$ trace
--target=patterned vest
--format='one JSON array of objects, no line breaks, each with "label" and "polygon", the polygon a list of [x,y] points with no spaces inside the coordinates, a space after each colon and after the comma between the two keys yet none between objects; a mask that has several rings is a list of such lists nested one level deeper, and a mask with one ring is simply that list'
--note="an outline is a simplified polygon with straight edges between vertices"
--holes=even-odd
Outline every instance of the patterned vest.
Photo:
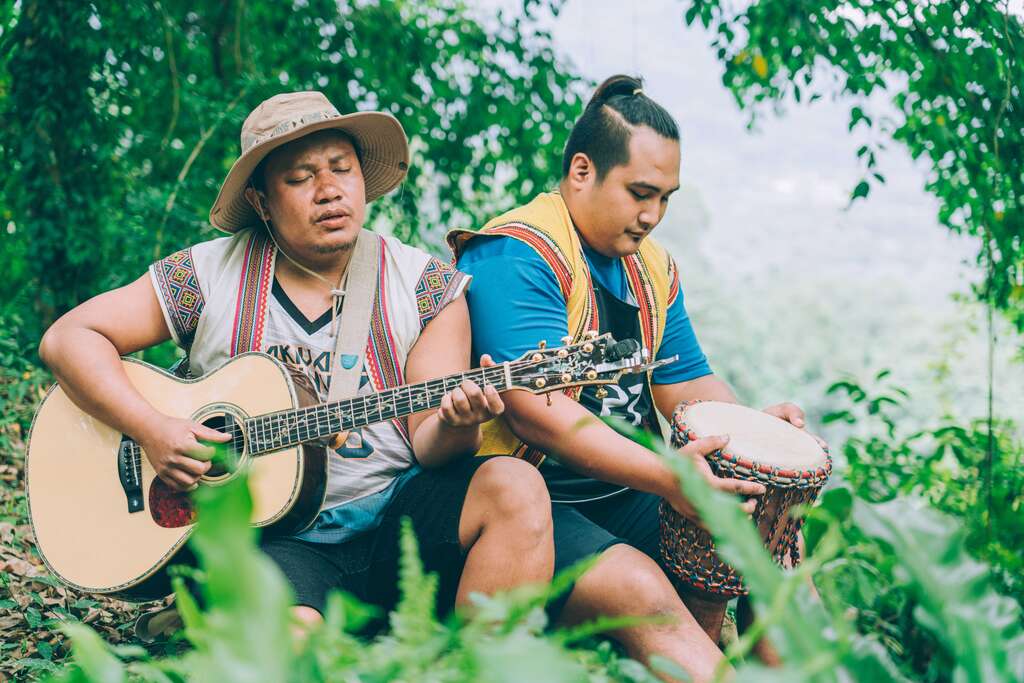
[{"label": "patterned vest", "polygon": [[[453,230],[446,237],[457,261],[469,240],[502,236],[512,237],[530,246],[544,261],[554,274],[565,301],[569,328],[574,343],[582,340],[587,331],[599,329],[600,324],[593,283],[578,233],[560,193],[540,193],[529,203],[491,220],[479,231]],[[640,325],[643,344],[655,358],[663,336],[669,303],[676,297],[679,285],[674,262],[664,249],[650,237],[642,242],[638,253],[622,258],[630,288],[640,309]],[[484,424],[482,454],[509,453],[538,465],[543,459],[543,454],[531,448],[516,438],[502,417]],[[579,400],[580,388],[565,390],[570,399]]]},{"label": "patterned vest", "polygon": [[[200,376],[222,365],[230,358],[249,351],[261,351],[269,297],[273,283],[277,248],[260,228],[194,245],[153,263],[149,271],[175,342],[187,351],[190,375]],[[403,384],[405,362],[423,327],[463,289],[468,279],[449,265],[395,239],[376,235],[381,242],[379,273],[365,356],[369,378],[377,391]],[[394,421],[408,441],[405,419]]]}]

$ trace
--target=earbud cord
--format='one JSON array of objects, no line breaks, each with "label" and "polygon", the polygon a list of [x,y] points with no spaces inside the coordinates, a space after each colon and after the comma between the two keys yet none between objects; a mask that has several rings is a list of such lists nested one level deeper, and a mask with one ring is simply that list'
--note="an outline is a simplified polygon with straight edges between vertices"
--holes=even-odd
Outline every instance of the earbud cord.
[{"label": "earbud cord", "polygon": [[330,289],[332,304],[331,309],[332,313],[330,334],[332,338],[336,336],[338,323],[340,319],[338,315],[345,293],[343,282],[347,278],[348,268],[340,277],[337,285],[333,285],[329,280],[320,274],[308,268],[289,255],[280,245],[277,241],[270,223],[264,216],[262,210],[257,212],[278,252],[285,256],[292,265],[307,274],[325,283]]}]

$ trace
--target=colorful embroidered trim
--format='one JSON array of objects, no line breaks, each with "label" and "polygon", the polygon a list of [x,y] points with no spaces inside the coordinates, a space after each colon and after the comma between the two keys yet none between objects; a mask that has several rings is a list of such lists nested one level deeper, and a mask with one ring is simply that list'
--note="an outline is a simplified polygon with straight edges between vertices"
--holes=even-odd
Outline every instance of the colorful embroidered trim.
[{"label": "colorful embroidered trim", "polygon": [[584,270],[588,295],[583,313],[577,330],[574,336],[574,342],[582,339],[584,333],[588,331],[599,331],[600,324],[599,315],[599,311],[596,299],[596,294],[589,266],[584,255],[580,253],[583,260]]},{"label": "colorful embroidered trim", "polygon": [[266,317],[268,295],[271,289],[275,248],[272,242],[261,233],[254,232],[246,245],[239,285],[232,335],[230,355],[232,357],[244,352],[260,350]]},{"label": "colorful embroidered trim", "polygon": [[442,262],[436,258],[430,258],[415,288],[415,296],[421,331],[461,290],[460,285],[465,278],[464,274],[455,269],[452,265]]},{"label": "colorful embroidered trim", "polygon": [[[521,222],[508,224],[487,230],[487,234],[502,234],[520,239],[532,247],[551,269],[556,278],[564,299],[569,302],[574,280],[571,268],[562,249],[545,233],[534,226]],[[587,331],[599,329],[599,318],[595,292],[590,272],[586,264],[585,256],[581,253],[587,293],[583,313],[572,335],[574,342],[581,340]],[[565,394],[574,400],[578,400],[583,387],[573,387],[563,390]],[[530,461],[537,459],[537,465],[545,457],[539,453],[534,456],[527,454],[520,456]]]},{"label": "colorful embroidered trim", "polygon": [[[366,363],[371,381],[376,391],[380,391],[402,385],[404,381],[402,366],[395,351],[396,347],[389,318],[387,298],[386,241],[377,235],[380,245],[379,274],[375,299],[370,322],[370,333],[366,349]],[[392,420],[405,441],[411,446],[406,418]]]},{"label": "colorful embroidered trim", "polygon": [[649,350],[652,358],[656,357],[657,347],[660,342],[657,338],[660,312],[658,309],[653,282],[646,264],[638,253],[623,258],[630,285],[639,307],[642,334],[644,346]]},{"label": "colorful embroidered trim", "polygon": [[535,467],[539,467],[546,457],[543,452],[535,448],[527,446],[527,444],[520,442],[519,446],[511,453],[511,456],[519,459],[523,459]]},{"label": "colorful embroidered trim", "polygon": [[159,286],[160,294],[174,329],[175,335],[179,340],[183,348],[188,349],[191,345],[205,302],[199,285],[190,248],[178,251],[152,264],[151,269]]},{"label": "colorful embroidered trim", "polygon": [[670,258],[669,261],[669,277],[670,287],[667,302],[667,306],[671,306],[675,301],[679,293],[680,287],[678,272],[676,264],[674,259]]}]

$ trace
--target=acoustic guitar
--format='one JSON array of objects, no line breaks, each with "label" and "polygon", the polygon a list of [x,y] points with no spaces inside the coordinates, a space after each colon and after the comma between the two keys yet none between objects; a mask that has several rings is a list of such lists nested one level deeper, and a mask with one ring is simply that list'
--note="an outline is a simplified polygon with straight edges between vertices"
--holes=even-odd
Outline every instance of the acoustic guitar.
[{"label": "acoustic guitar", "polygon": [[[468,380],[503,391],[517,389],[539,394],[581,385],[614,383],[624,373],[646,372],[667,361],[651,363],[634,339],[617,342],[609,335],[591,335],[583,341],[558,348],[541,347],[513,361],[330,403],[317,403],[284,365],[262,353],[243,353],[199,379],[183,379],[130,357],[122,360],[130,381],[157,410],[171,416],[191,419],[231,435],[232,439],[218,449],[227,454],[202,477],[200,485],[217,486],[246,471],[253,499],[251,523],[268,533],[293,534],[312,525],[325,499],[328,443],[334,435],[438,407],[444,394]],[[158,477],[137,442],[80,410],[56,384],[46,394],[33,421],[26,461],[26,481],[30,516],[40,556],[51,572],[64,584],[84,592],[110,594],[129,600],[153,600],[171,592],[165,569],[173,561],[189,561],[186,544],[196,521],[190,495],[173,490]]]}]

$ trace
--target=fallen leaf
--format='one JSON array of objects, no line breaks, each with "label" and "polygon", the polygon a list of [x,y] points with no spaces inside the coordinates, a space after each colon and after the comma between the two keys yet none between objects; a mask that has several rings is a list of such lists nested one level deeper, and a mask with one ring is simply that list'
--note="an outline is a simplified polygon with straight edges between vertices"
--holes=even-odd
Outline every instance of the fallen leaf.
[{"label": "fallen leaf", "polygon": [[7,571],[19,576],[23,576],[27,577],[40,575],[42,572],[42,568],[38,567],[27,561],[16,557],[6,558],[0,562],[0,571]]}]

